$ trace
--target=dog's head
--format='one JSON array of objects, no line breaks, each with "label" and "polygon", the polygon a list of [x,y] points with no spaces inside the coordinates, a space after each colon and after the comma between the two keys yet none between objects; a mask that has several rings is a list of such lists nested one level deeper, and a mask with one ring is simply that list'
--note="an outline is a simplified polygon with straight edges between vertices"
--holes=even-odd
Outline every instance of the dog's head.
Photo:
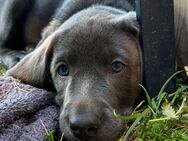
[{"label": "dog's head", "polygon": [[[65,136],[68,141],[103,141],[104,139],[108,141],[116,141],[117,139],[124,129],[125,123],[114,116],[112,111],[115,109],[117,113],[124,115],[130,114],[135,101],[139,93],[139,84],[142,80],[142,61],[140,49],[138,41],[138,34],[139,30],[136,21],[136,16],[134,12],[127,13],[119,10],[103,6],[95,6],[77,13],[64,23],[48,37],[44,41],[41,46],[27,56],[18,64],[15,67],[8,71],[8,75],[11,75],[29,84],[45,88],[50,87],[49,84],[53,84],[57,93],[56,100],[61,108],[59,122],[60,120],[60,127]],[[51,83],[47,80],[51,78]]]}]

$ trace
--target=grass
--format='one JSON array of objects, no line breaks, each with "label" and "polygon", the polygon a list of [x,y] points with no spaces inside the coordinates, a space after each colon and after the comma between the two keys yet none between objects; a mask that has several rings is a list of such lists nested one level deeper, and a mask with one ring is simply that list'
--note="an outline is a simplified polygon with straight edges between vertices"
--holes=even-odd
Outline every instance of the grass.
[{"label": "grass", "polygon": [[[162,87],[157,97],[153,98],[150,98],[148,93],[146,89],[141,85],[140,85],[143,89],[145,93],[147,98],[147,102],[146,106],[143,106],[136,110],[135,109],[134,113],[128,118],[132,120],[132,124],[129,126],[128,130],[126,130],[120,141],[188,141],[188,86],[181,84],[180,84],[175,92],[170,94],[164,91],[166,87],[173,77],[182,72],[180,71],[172,75],[165,83]],[[129,119],[126,117],[124,117],[115,113],[114,113],[117,118],[124,119]]]},{"label": "grass", "polygon": [[7,70],[3,67],[4,66],[0,64],[0,76],[2,76],[6,71]]}]

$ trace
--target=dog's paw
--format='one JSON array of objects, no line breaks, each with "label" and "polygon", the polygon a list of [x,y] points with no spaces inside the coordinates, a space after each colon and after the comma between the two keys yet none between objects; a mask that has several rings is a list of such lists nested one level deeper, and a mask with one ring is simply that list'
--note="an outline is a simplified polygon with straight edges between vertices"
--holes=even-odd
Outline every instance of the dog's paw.
[{"label": "dog's paw", "polygon": [[27,53],[24,51],[10,51],[6,52],[4,54],[0,55],[0,61],[6,68],[7,66],[7,70],[8,69],[16,65]]}]

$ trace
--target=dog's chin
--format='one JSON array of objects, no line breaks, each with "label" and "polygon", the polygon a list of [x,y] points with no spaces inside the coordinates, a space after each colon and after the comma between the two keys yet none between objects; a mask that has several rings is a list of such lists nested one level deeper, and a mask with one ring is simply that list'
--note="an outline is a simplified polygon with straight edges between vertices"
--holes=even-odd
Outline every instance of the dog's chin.
[{"label": "dog's chin", "polygon": [[119,135],[115,137],[111,137],[111,135],[110,135],[107,137],[103,137],[99,138],[99,137],[88,139],[84,139],[86,140],[76,138],[72,136],[68,136],[64,135],[63,141],[105,141],[103,140],[108,141],[117,141],[121,138],[120,137]]},{"label": "dog's chin", "polygon": [[120,136],[115,137],[111,137],[111,135],[107,136],[109,137],[103,137],[99,138],[99,137],[88,139],[82,140],[84,139],[79,139],[75,138],[75,139],[72,138],[70,139],[65,136],[65,140],[63,141],[118,141],[120,138]]}]

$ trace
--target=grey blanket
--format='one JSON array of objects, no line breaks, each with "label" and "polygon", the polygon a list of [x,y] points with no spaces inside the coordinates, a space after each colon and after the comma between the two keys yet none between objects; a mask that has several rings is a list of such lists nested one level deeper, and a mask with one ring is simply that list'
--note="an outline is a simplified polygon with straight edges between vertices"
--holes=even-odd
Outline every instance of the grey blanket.
[{"label": "grey blanket", "polygon": [[24,84],[20,83],[16,80],[10,77],[1,77],[0,80],[0,141],[45,141],[47,140],[45,136],[47,129],[48,133],[58,127],[58,119],[59,111],[58,107],[53,104],[54,94],[41,89],[38,89],[29,85]]}]

